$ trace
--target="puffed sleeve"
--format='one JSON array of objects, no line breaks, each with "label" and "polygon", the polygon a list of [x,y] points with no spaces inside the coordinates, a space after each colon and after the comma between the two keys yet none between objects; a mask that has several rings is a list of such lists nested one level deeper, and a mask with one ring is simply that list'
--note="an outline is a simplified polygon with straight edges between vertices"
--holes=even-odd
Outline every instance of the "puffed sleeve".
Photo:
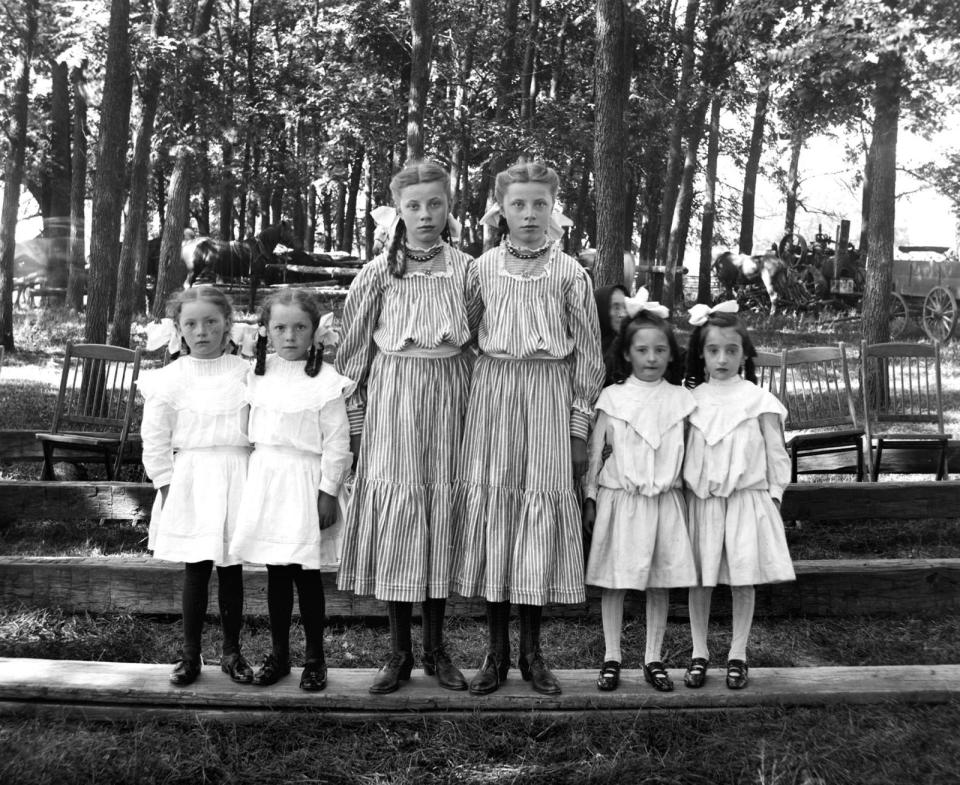
[{"label": "puffed sleeve", "polygon": [[581,267],[576,266],[574,279],[567,293],[568,328],[573,341],[572,363],[571,367],[573,396],[570,424],[570,435],[584,440],[588,438],[594,403],[599,395],[605,375],[601,349],[599,325],[595,301],[588,277]]},{"label": "puffed sleeve", "polygon": [[770,494],[776,501],[781,501],[786,487],[790,480],[791,474],[791,463],[785,447],[781,419],[777,414],[768,412],[760,414],[759,421],[762,434],[764,439],[767,467],[767,475]]},{"label": "puffed sleeve", "polygon": [[142,447],[142,462],[147,475],[157,489],[170,484],[173,472],[172,434],[176,423],[176,412],[170,404],[158,397],[151,396],[145,400],[141,427]]},{"label": "puffed sleeve", "polygon": [[599,475],[604,463],[602,455],[606,440],[607,429],[610,419],[606,412],[600,411],[597,416],[597,420],[590,437],[588,445],[588,468],[583,480],[583,486],[584,498],[596,499],[599,485]]},{"label": "puffed sleeve", "polygon": [[367,383],[376,348],[373,338],[380,316],[384,283],[383,278],[386,268],[375,261],[363,267],[350,287],[343,311],[343,336],[336,360],[336,370],[342,375],[356,381],[356,389],[345,401],[351,435],[362,434],[367,398]]},{"label": "puffed sleeve", "polygon": [[320,491],[336,496],[342,484],[348,477],[352,466],[352,454],[350,450],[350,424],[348,420],[346,405],[342,397],[338,397],[323,405],[319,412],[320,424],[323,443],[322,447]]}]

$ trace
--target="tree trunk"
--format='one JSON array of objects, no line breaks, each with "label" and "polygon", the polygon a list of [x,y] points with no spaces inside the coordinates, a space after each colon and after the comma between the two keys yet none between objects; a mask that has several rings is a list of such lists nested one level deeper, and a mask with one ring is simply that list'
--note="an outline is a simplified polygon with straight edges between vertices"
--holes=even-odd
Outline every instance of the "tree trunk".
[{"label": "tree trunk", "polygon": [[306,224],[304,238],[304,250],[308,253],[313,253],[315,248],[316,227],[317,205],[317,192],[314,184],[310,184],[307,192],[306,209]]},{"label": "tree trunk", "polygon": [[872,133],[871,142],[865,154],[864,175],[862,192],[861,227],[859,251],[865,260],[868,249],[870,216],[870,206],[872,197],[873,165],[876,154],[877,135]]},{"label": "tree trunk", "polygon": [[69,253],[70,231],[69,221],[71,204],[71,161],[70,142],[71,130],[68,68],[65,62],[51,63],[50,126],[50,208],[44,222],[44,237],[49,239],[47,263],[47,284],[53,287],[67,287],[69,275]]},{"label": "tree trunk", "polygon": [[[172,292],[185,280],[186,272],[181,255],[184,228],[187,222],[189,205],[189,195],[194,162],[194,139],[184,139],[178,147],[173,171],[170,178],[167,200],[167,218],[162,233],[160,258],[153,309],[154,316],[158,318],[163,315],[167,300]],[[203,66],[205,49],[202,40],[209,29],[215,0],[200,0],[192,26],[192,53],[184,77],[186,84],[198,84]],[[193,92],[188,92],[181,108],[181,117],[185,127],[192,123],[195,104]]]},{"label": "tree trunk", "polygon": [[745,168],[741,215],[741,228],[739,242],[739,252],[743,254],[751,254],[753,249],[753,240],[755,212],[756,186],[765,133],[767,111],[769,100],[769,82],[764,78],[757,96],[752,134]]},{"label": "tree trunk", "polygon": [[537,89],[535,74],[540,30],[540,0],[528,0],[529,18],[524,55],[521,73],[521,103],[520,120],[531,127],[535,111],[535,97]]},{"label": "tree trunk", "polygon": [[596,8],[596,35],[595,78],[596,118],[594,144],[595,184],[597,224],[597,255],[594,271],[594,282],[597,287],[623,283],[624,243],[623,239],[625,182],[622,157],[624,145],[623,122],[629,82],[629,67],[627,61],[627,11],[624,0],[598,0]]},{"label": "tree trunk", "polygon": [[[117,287],[110,341],[112,345],[129,346],[132,316],[140,311],[143,304],[147,261],[143,256],[147,240],[149,172],[155,120],[159,101],[162,76],[159,63],[150,62],[144,75],[141,96],[142,104],[140,122],[133,154],[127,215],[117,277]],[[169,0],[155,0],[152,36],[156,40],[165,34],[167,21]]]},{"label": "tree trunk", "polygon": [[222,159],[220,178],[219,234],[221,241],[228,242],[233,240],[233,209],[235,185],[235,177],[233,171],[233,143],[229,137],[225,137],[221,145]]},{"label": "tree trunk", "polygon": [[719,140],[720,114],[722,106],[719,95],[715,95],[712,101],[704,188],[704,200],[701,233],[698,289],[697,303],[708,304],[712,302],[711,284],[713,245],[713,235],[716,213],[716,186],[719,151]]},{"label": "tree trunk", "polygon": [[788,175],[788,186],[786,196],[786,201],[784,231],[784,235],[790,235],[794,233],[798,191],[799,187],[799,162],[804,140],[804,135],[802,124],[798,120],[791,134],[791,154]]},{"label": "tree trunk", "polygon": [[333,249],[333,234],[334,230],[333,211],[331,193],[331,185],[328,183],[323,190],[320,205],[324,235],[324,251],[328,252]]},{"label": "tree trunk", "polygon": [[883,52],[879,60],[879,76],[874,89],[873,102],[875,112],[872,148],[876,149],[873,162],[868,245],[862,326],[864,339],[870,344],[889,341],[889,306],[892,278],[896,192],[896,172],[897,140],[903,63],[897,52]]},{"label": "tree trunk", "polygon": [[344,219],[344,228],[342,233],[340,251],[352,252],[352,241],[356,217],[357,200],[362,178],[365,149],[361,143],[355,153],[350,170],[350,177],[346,199],[346,203]]},{"label": "tree trunk", "polygon": [[374,232],[374,222],[371,213],[373,201],[373,168],[372,161],[368,167],[367,176],[365,179],[365,205],[363,225],[364,227],[364,243],[365,259],[369,260],[373,258]]},{"label": "tree trunk", "polygon": [[91,231],[90,266],[85,331],[85,341],[92,343],[104,343],[107,338],[107,324],[112,303],[111,291],[117,272],[126,159],[128,145],[130,108],[132,95],[132,68],[129,45],[129,0],[111,0],[111,4],[101,116],[101,125],[93,192]]},{"label": "tree trunk", "polygon": [[569,16],[565,14],[562,20],[557,33],[555,56],[551,73],[551,78],[549,94],[551,100],[556,100],[558,96],[560,84],[562,78],[564,67],[567,36],[570,23]]},{"label": "tree trunk", "polygon": [[429,92],[429,77],[432,41],[430,25],[430,0],[409,0],[411,28],[411,65],[407,115],[407,159],[421,159],[424,155],[424,117],[427,97]]},{"label": "tree trunk", "polygon": [[73,67],[70,75],[74,96],[73,135],[71,154],[70,230],[70,243],[66,305],[78,311],[82,309],[86,283],[85,256],[85,209],[87,166],[87,96],[84,73],[85,60],[81,64]]},{"label": "tree trunk", "polygon": [[30,73],[38,26],[38,0],[25,0],[24,9],[22,49],[20,50],[8,132],[8,151],[4,166],[4,194],[2,210],[0,214],[0,341],[5,350],[13,352],[13,306],[12,299],[15,250],[15,237],[21,185],[23,181],[29,100]]},{"label": "tree trunk", "polygon": [[570,253],[574,255],[580,253],[583,247],[583,241],[587,220],[589,188],[591,177],[591,157],[588,153],[583,155],[580,177],[577,194],[576,214],[571,235],[571,248]]}]

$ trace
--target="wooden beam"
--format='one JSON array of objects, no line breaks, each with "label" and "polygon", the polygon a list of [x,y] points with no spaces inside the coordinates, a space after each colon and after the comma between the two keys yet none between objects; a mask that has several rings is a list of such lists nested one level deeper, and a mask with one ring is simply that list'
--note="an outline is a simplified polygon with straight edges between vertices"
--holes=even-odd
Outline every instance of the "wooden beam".
[{"label": "wooden beam", "polygon": [[29,520],[45,518],[59,520],[93,519],[148,520],[156,491],[147,483],[96,482],[0,481],[0,522],[19,520]]},{"label": "wooden beam", "polygon": [[[802,615],[812,617],[841,617],[861,615],[896,616],[918,614],[954,613],[960,611],[960,559],[896,560],[832,560],[796,562],[797,582],[757,587],[756,614],[763,616]],[[54,607],[73,612],[117,612],[174,615],[181,613],[182,565],[146,558],[0,557],[0,602],[3,606]],[[385,617],[386,604],[371,597],[360,597],[337,590],[335,566],[325,568],[323,578],[328,616],[350,618]],[[250,565],[244,569],[245,614],[266,616],[266,570]],[[590,586],[585,604],[546,606],[546,616],[576,618],[599,615],[600,591]],[[448,615],[483,617],[484,601],[453,596],[447,602]],[[714,592],[713,615],[729,615],[730,591],[721,586]],[[671,595],[671,615],[684,619],[687,614],[686,590],[674,590]],[[641,617],[645,610],[643,594],[630,591],[626,605],[627,613]],[[216,594],[216,576],[214,572],[211,596]]]},{"label": "wooden beam", "polygon": [[[168,680],[171,665],[0,658],[0,703],[5,711],[31,713],[46,705],[76,710],[97,709],[116,718],[142,717],[151,710],[164,709],[187,713],[210,712],[222,718],[255,711],[316,712],[337,716],[393,715],[514,714],[533,711],[555,713],[593,711],[634,713],[659,710],[752,708],[764,706],[822,706],[882,703],[943,704],[960,697],[960,665],[863,667],[819,667],[751,668],[749,688],[737,692],[726,689],[720,671],[714,668],[701,690],[680,689],[659,694],[644,683],[641,671],[628,669],[621,672],[621,688],[610,693],[596,690],[594,670],[555,670],[564,692],[556,696],[538,695],[513,670],[502,688],[483,698],[440,688],[435,680],[416,669],[400,691],[386,695],[371,695],[367,689],[375,673],[373,669],[330,669],[327,690],[309,695],[298,689],[300,668],[270,688],[259,689],[234,684],[210,662],[196,682],[185,689],[171,686]],[[683,670],[673,669],[669,672],[675,683],[682,683]],[[472,669],[465,669],[468,679],[474,674]]]}]

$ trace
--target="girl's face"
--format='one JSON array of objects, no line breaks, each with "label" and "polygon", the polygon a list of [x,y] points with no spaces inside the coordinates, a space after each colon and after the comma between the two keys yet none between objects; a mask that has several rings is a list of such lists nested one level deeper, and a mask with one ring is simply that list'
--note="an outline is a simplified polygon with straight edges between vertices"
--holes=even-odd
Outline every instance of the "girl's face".
[{"label": "girl's face", "polygon": [[554,204],[554,199],[549,188],[544,183],[514,183],[508,186],[504,194],[501,209],[507,223],[510,239],[514,244],[530,248],[536,248],[543,245]]},{"label": "girl's face", "polygon": [[197,359],[214,359],[222,355],[226,341],[226,320],[221,308],[210,302],[198,300],[183,304],[179,313],[178,325],[180,332],[190,351],[190,355]]},{"label": "girl's face", "polygon": [[622,291],[618,289],[614,289],[610,298],[609,315],[609,320],[612,328],[615,333],[619,333],[620,329],[627,314],[625,302],[625,297]]},{"label": "girl's face", "polygon": [[310,316],[302,309],[296,305],[287,305],[277,304],[272,306],[267,327],[269,336],[275,350],[282,359],[290,361],[299,361],[307,358],[313,339],[314,329]]},{"label": "girl's face", "polygon": [[404,222],[408,239],[412,244],[421,247],[429,247],[436,244],[446,224],[449,210],[449,202],[444,184],[439,181],[427,183],[420,183],[404,187],[400,192],[399,209],[401,218]]},{"label": "girl's face", "polygon": [[671,358],[670,346],[666,335],[659,328],[651,326],[645,326],[636,330],[632,337],[630,345],[626,353],[626,357],[631,364],[634,376],[641,381],[652,382],[660,380],[664,375]]},{"label": "girl's face", "polygon": [[734,327],[719,327],[711,325],[707,327],[703,345],[703,356],[706,374],[708,379],[721,380],[729,379],[737,376],[744,359],[744,353],[741,336]]}]

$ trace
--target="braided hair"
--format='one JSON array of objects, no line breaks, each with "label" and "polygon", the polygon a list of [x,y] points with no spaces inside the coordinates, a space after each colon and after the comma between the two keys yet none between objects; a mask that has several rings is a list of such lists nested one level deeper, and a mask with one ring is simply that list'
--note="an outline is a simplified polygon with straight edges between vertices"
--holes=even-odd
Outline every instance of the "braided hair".
[{"label": "braided hair", "polygon": [[[267,333],[272,308],[276,305],[293,306],[303,311],[310,319],[313,331],[315,332],[322,316],[320,307],[313,295],[302,289],[288,289],[275,292],[268,297],[260,309],[258,335],[256,345],[254,374],[264,375],[268,340]],[[317,377],[322,365],[324,347],[311,342],[305,366],[305,373],[311,377]]]},{"label": "braided hair", "polygon": [[[390,183],[390,189],[395,205],[400,208],[402,190],[408,186],[426,183],[441,182],[449,204],[450,184],[449,173],[437,162],[427,159],[412,159],[399,171],[395,174]],[[405,245],[406,229],[405,222],[401,219],[398,223],[391,243],[387,252],[387,264],[391,275],[398,278],[403,276],[406,271]],[[449,241],[449,231],[445,228],[441,236]]]},{"label": "braided hair", "polygon": [[[220,289],[209,285],[203,285],[181,290],[169,298],[165,308],[167,316],[179,327],[179,319],[182,309],[185,304],[196,302],[206,302],[214,305],[221,311],[225,324],[224,334],[225,338],[224,349],[229,341],[231,328],[233,323],[233,309],[230,301]],[[181,337],[180,350],[171,354],[170,359],[175,360],[182,354],[187,355],[191,352],[185,340]]]},{"label": "braided hair", "polygon": [[697,326],[691,332],[687,354],[686,386],[692,388],[704,383],[706,374],[703,352],[707,329],[712,326],[720,328],[734,328],[741,339],[744,356],[742,376],[748,381],[757,385],[757,380],[754,362],[757,352],[745,326],[735,313],[714,312],[709,314],[705,323]]}]

